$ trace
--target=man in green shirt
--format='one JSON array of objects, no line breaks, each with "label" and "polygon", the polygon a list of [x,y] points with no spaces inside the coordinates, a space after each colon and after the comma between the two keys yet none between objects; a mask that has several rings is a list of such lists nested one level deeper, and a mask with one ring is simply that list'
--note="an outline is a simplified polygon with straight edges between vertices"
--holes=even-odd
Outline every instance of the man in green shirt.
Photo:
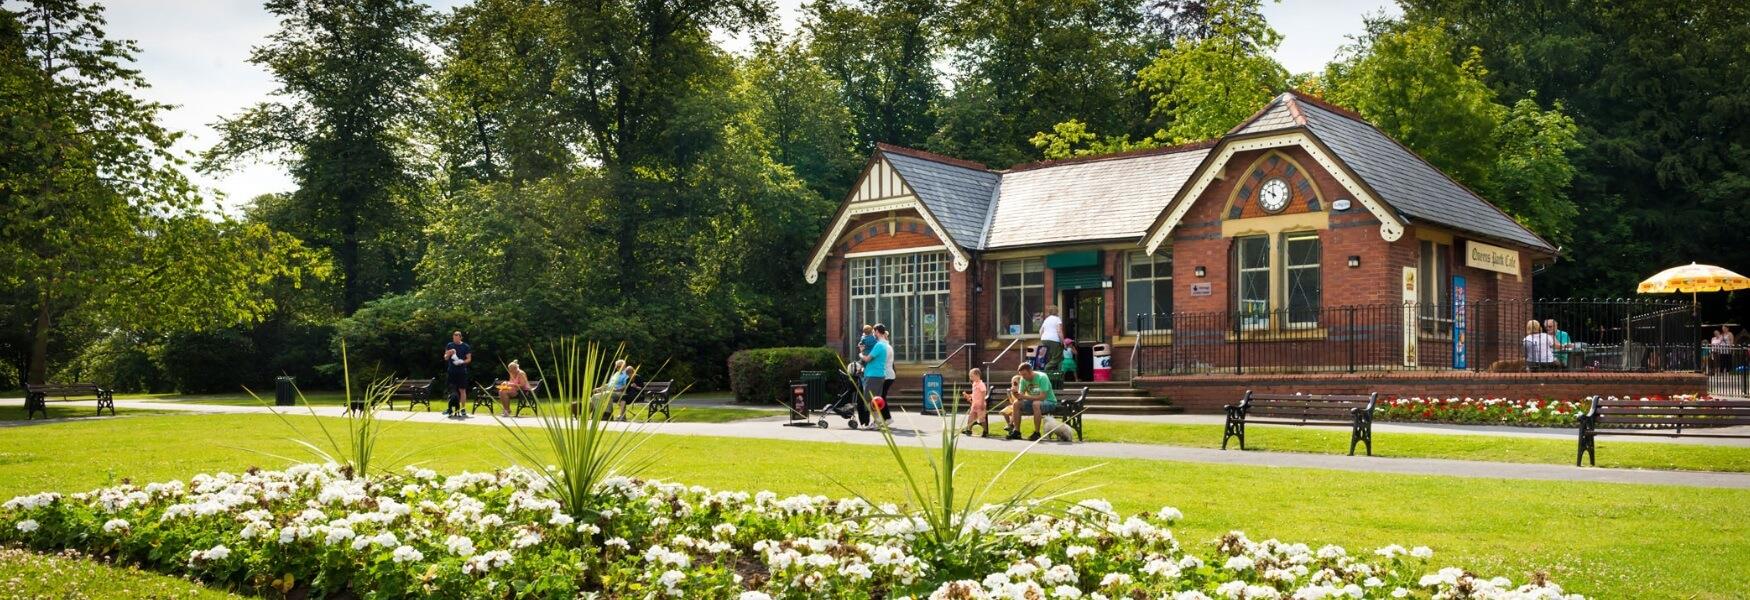
[{"label": "man in green shirt", "polygon": [[1573,346],[1570,336],[1566,331],[1560,330],[1556,319],[1545,319],[1544,324],[1546,332],[1554,338],[1553,353],[1557,363],[1565,367],[1573,366],[1568,364],[1569,350]]},{"label": "man in green shirt", "polygon": [[1044,414],[1055,409],[1057,402],[1048,373],[1035,370],[1031,364],[1023,362],[1017,370],[1021,383],[1021,388],[1017,393],[1019,401],[1012,417],[1008,439],[1021,439],[1020,428],[1020,420],[1025,413],[1031,413],[1034,426],[1033,433],[1028,439],[1034,441],[1040,440]]}]

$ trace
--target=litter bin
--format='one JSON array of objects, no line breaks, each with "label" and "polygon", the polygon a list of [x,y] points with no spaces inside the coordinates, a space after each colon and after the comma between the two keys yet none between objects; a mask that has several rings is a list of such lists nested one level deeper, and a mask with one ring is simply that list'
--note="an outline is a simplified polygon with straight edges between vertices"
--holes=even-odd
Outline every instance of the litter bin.
[{"label": "litter bin", "polygon": [[1098,343],[1093,346],[1093,381],[1103,382],[1107,381],[1111,381],[1111,353],[1109,344],[1103,343]]},{"label": "litter bin", "polygon": [[801,371],[800,376],[800,382],[805,385],[805,402],[809,410],[821,410],[827,405],[826,394],[827,373],[823,371]]},{"label": "litter bin", "polygon": [[922,392],[922,414],[932,416],[940,414],[944,382],[944,376],[938,372],[930,372],[923,375]]},{"label": "litter bin", "polygon": [[282,376],[276,378],[276,406],[294,406],[296,397],[295,378],[290,376]]}]

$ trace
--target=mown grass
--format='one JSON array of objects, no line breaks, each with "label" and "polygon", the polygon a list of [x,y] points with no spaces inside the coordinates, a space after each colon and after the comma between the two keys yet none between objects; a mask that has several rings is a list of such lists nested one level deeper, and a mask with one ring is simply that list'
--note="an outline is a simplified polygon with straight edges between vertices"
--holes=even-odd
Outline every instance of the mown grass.
[{"label": "mown grass", "polygon": [[[1374,456],[1572,465],[1577,451],[1577,438],[1549,439],[1513,436],[1386,433],[1374,431]],[[1598,441],[1598,467],[1734,472],[1750,472],[1750,447],[1648,442],[1605,436]],[[1089,419],[1085,428],[1087,441],[1151,444],[1207,448],[1221,448],[1223,425],[1169,424]],[[1327,454],[1348,454],[1350,434],[1348,428],[1251,425],[1247,427],[1247,451],[1270,451]],[[1230,440],[1229,449],[1238,451],[1238,440]],[[1357,446],[1357,454],[1364,453],[1364,446]]]},{"label": "mown grass", "polygon": [[59,599],[68,598],[117,599],[232,599],[240,596],[210,589],[179,578],[143,571],[133,567],[118,567],[72,553],[60,555],[46,555],[20,549],[0,548],[0,597],[17,599],[24,598]]},{"label": "mown grass", "polygon": [[[1011,474],[1011,485],[1097,463],[1106,464],[1076,483],[1101,486],[1086,495],[1106,498],[1124,513],[1175,505],[1187,515],[1176,534],[1186,543],[1202,543],[1237,528],[1258,539],[1275,538],[1312,544],[1335,543],[1361,553],[1389,543],[1432,545],[1437,563],[1522,579],[1543,570],[1575,592],[1603,598],[1667,597],[1734,598],[1750,595],[1741,567],[1750,560],[1750,490],[1458,478],[1240,466],[1038,455],[1026,458]],[[124,420],[86,420],[15,429],[0,435],[0,498],[40,490],[80,491],[128,477],[138,481],[184,479],[199,472],[281,466],[280,461],[237,447],[297,456],[283,425],[266,415],[203,415]],[[844,496],[836,480],[878,499],[903,500],[902,481],[878,446],[659,435],[648,447],[662,456],[648,476],[718,488]],[[496,468],[509,462],[498,449],[507,435],[498,428],[405,423],[392,427],[384,437],[385,448],[419,447],[426,466],[448,472]],[[964,479],[977,482],[993,473],[1010,454],[968,451]]]},{"label": "mown grass", "polygon": [[[113,417],[107,408],[100,416],[97,412],[95,400],[71,400],[69,401],[51,401],[46,403],[47,415],[46,419],[65,419],[108,418],[166,414],[166,411],[141,409],[131,409],[119,406]],[[28,415],[22,404],[0,405],[0,422],[13,421],[25,422],[29,416],[37,420],[45,420],[43,413]]]}]

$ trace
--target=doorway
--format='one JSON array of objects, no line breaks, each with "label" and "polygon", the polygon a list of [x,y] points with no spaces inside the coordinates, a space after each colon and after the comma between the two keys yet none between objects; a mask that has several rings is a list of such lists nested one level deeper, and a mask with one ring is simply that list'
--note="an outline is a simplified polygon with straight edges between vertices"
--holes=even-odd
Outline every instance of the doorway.
[{"label": "doorway", "polygon": [[1063,290],[1062,301],[1065,335],[1076,342],[1076,353],[1077,377],[1080,382],[1092,380],[1093,354],[1093,345],[1106,340],[1106,319],[1105,302],[1106,290],[1102,289]]}]

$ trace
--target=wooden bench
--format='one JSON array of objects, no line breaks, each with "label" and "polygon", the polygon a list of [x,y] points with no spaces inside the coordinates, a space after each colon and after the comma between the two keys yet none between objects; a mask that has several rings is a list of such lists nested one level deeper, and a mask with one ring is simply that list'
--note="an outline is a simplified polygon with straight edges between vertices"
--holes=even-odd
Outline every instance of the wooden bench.
[{"label": "wooden bench", "polygon": [[635,394],[631,402],[647,402],[647,419],[653,419],[657,412],[661,412],[666,420],[671,420],[671,408],[670,403],[673,384],[672,380],[645,383]]},{"label": "wooden bench", "polygon": [[1245,426],[1250,423],[1308,426],[1346,426],[1352,429],[1349,455],[1354,456],[1356,444],[1365,444],[1367,455],[1371,456],[1371,427],[1378,394],[1362,395],[1328,395],[1256,394],[1248,390],[1239,404],[1225,406],[1226,418],[1222,447],[1225,451],[1230,438],[1238,438],[1241,450],[1245,450]]},{"label": "wooden bench", "polygon": [[[502,384],[505,380],[496,380],[489,386],[476,384],[475,398],[470,400],[469,414],[473,414],[477,409],[483,406],[488,408],[489,414],[498,400],[498,386]],[[515,416],[519,416],[522,410],[537,410],[536,404],[543,380],[530,380],[528,389],[518,390],[514,397],[516,404]]]},{"label": "wooden bench", "polygon": [[104,409],[109,409],[111,417],[115,415],[115,409],[112,391],[93,383],[62,383],[26,384],[27,394],[25,404],[27,411],[27,420],[33,419],[35,412],[41,412],[46,420],[48,414],[46,407],[47,397],[54,396],[66,399],[76,396],[88,396],[95,397],[97,402],[97,414],[101,415]]},{"label": "wooden bench", "polygon": [[[394,410],[393,402],[397,400],[405,400],[408,404],[407,409],[412,410],[414,404],[422,404],[430,411],[430,401],[435,379],[408,379],[397,381],[387,395],[382,399],[390,410]],[[354,396],[347,409],[347,413],[364,411],[366,398]]]},{"label": "wooden bench", "polygon": [[[1057,403],[1054,409],[1044,414],[1054,417],[1073,430],[1077,441],[1083,441],[1083,415],[1089,388],[1084,386],[1078,389],[1068,389],[1054,390],[1057,395]],[[996,414],[1007,400],[1009,389],[1008,385],[991,385],[989,389],[986,406],[989,413]],[[1030,417],[1030,414],[1022,414],[1023,419]]]},{"label": "wooden bench", "polygon": [[1722,427],[1750,425],[1750,401],[1695,400],[1691,401],[1655,401],[1601,399],[1593,401],[1587,411],[1579,416],[1577,467],[1583,459],[1596,466],[1595,437],[1601,435],[1718,438],[1750,438],[1750,432],[1725,432],[1709,431]]}]

